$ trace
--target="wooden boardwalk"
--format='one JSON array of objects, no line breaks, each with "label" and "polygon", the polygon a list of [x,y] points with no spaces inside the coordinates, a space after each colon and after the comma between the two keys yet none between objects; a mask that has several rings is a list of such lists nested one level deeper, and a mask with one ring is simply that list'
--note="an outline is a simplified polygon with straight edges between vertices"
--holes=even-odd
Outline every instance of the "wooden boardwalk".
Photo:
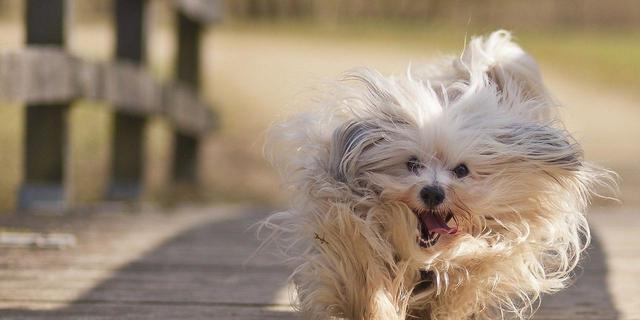
[{"label": "wooden boardwalk", "polygon": [[[264,254],[246,262],[257,246],[254,230],[249,230],[250,226],[269,212],[265,209],[235,206],[181,209],[170,213],[89,214],[60,217],[0,217],[0,224],[4,229],[17,230],[71,232],[77,236],[77,245],[73,248],[58,250],[0,248],[0,319],[298,319],[288,306],[287,271],[272,255]],[[573,289],[545,299],[535,319],[640,319],[639,291],[640,257],[638,250],[640,223],[638,215],[628,212],[617,212],[610,214],[594,214],[591,219],[596,233],[595,241],[581,276]]]}]

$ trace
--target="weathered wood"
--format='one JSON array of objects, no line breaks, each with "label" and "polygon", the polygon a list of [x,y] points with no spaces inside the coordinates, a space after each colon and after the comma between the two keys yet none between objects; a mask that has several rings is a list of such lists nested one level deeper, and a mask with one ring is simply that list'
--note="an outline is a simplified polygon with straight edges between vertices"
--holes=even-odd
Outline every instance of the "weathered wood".
[{"label": "weathered wood", "polygon": [[[0,224],[17,228],[28,226],[37,230],[52,228],[75,234],[77,238],[77,246],[61,251],[33,250],[26,253],[15,250],[0,252],[0,312],[3,318],[20,317],[24,319],[41,317],[54,318],[96,317],[125,319],[129,318],[232,319],[293,319],[286,294],[288,270],[268,255],[259,256],[247,262],[248,258],[258,245],[253,233],[245,231],[266,213],[262,211],[243,207],[210,207],[163,214],[144,213],[129,215],[115,212],[109,215],[74,215],[47,220],[25,217],[21,224],[0,219]],[[40,311],[34,310],[46,304],[54,308]]]},{"label": "weathered wood", "polygon": [[69,101],[78,95],[76,84],[76,77],[75,73],[77,61],[61,49],[50,47],[32,47],[16,52],[8,52],[0,53],[0,99],[16,102],[23,102],[29,104],[56,103]]},{"label": "weathered wood", "polygon": [[[40,53],[29,51],[21,68],[37,68],[39,72],[26,72],[17,84],[23,96],[30,96],[30,102],[38,105],[27,105],[25,136],[26,145],[24,149],[25,172],[18,198],[18,207],[23,210],[60,209],[65,204],[65,173],[67,129],[67,113],[69,99],[64,99],[73,95],[73,70],[69,56],[53,49],[43,49],[46,60],[41,60],[37,58]],[[30,45],[63,47],[64,43],[64,0],[26,0],[26,42]]]},{"label": "weathered wood", "polygon": [[145,118],[140,116],[131,115],[117,112],[114,121],[114,136],[112,142],[112,167],[111,184],[109,188],[107,197],[111,199],[133,199],[138,197],[142,189],[141,183],[144,163],[144,149]]},{"label": "weathered wood", "polygon": [[[176,69],[176,73],[177,79],[190,87],[194,90],[198,90],[200,83],[200,59],[201,27],[200,23],[194,21],[181,12],[178,12],[178,45]],[[173,181],[181,185],[193,185],[197,184],[198,152],[199,143],[198,139],[182,132],[187,127],[192,127],[192,124],[186,124],[182,115],[189,110],[192,102],[185,102],[180,106],[177,104],[172,104],[169,110],[173,111],[170,115],[182,123],[181,128],[174,133],[173,168],[172,173]]]},{"label": "weathered wood", "polygon": [[[114,121],[114,136],[112,142],[112,157],[111,182],[107,197],[111,199],[123,200],[136,198],[141,194],[144,159],[145,141],[144,137],[145,121],[144,117],[123,113],[127,111],[141,114],[153,112],[152,108],[161,108],[159,87],[145,73],[131,65],[122,64],[117,68],[108,68],[106,74],[106,100],[113,102],[117,110]],[[144,32],[144,8],[147,0],[115,0],[116,45],[116,58],[140,66],[145,59],[146,38]],[[137,78],[136,81],[128,81],[124,78]],[[136,109],[136,105],[144,107],[143,109]]]},{"label": "weathered wood", "polygon": [[49,207],[59,207],[64,200],[64,182],[67,121],[67,105],[38,105],[36,106],[28,106],[26,110],[26,145],[24,150],[25,168],[25,174],[19,197],[19,208],[28,210],[44,206]]},{"label": "weathered wood", "polygon": [[177,79],[188,84],[196,89],[199,87],[200,79],[200,62],[201,24],[191,19],[181,12],[178,15],[178,40],[177,63]]},{"label": "weathered wood", "polygon": [[179,132],[175,132],[174,137],[173,177],[175,182],[181,184],[188,183],[190,184],[197,183],[197,177],[199,149],[199,141],[195,136],[183,134]]},{"label": "weathered wood", "polygon": [[[105,318],[130,319],[151,318],[174,319],[296,319],[288,305],[287,278],[290,272],[276,256],[269,254],[272,247],[248,261],[259,244],[250,226],[266,216],[267,210],[251,210],[235,207],[208,207],[169,214],[143,213],[128,215],[121,213],[67,216],[58,219],[26,216],[20,221],[0,217],[0,225],[16,228],[28,227],[37,231],[52,230],[74,233],[77,238],[77,246],[64,250],[0,250],[0,313],[3,319],[34,319]],[[559,294],[544,297],[534,319],[565,320],[637,319],[640,314],[636,298],[640,290],[635,281],[640,275],[637,269],[629,266],[639,259],[637,230],[640,226],[636,210],[609,209],[604,212],[591,212],[590,219],[594,233],[594,243],[587,253],[575,284]]]},{"label": "weathered wood", "polygon": [[123,62],[118,63],[109,63],[103,69],[103,79],[98,80],[98,85],[103,85],[102,89],[95,90],[103,94],[99,99],[113,104],[114,107],[123,112],[139,114],[153,114],[160,113],[162,109],[162,86],[147,72],[141,67],[131,63]]},{"label": "weathered wood", "polygon": [[63,177],[65,139],[66,137],[66,121],[67,107],[63,105],[39,105],[27,107],[26,127],[25,166],[26,168],[25,179],[30,182],[39,183],[62,183]]},{"label": "weathered wood", "polygon": [[64,45],[64,0],[27,0],[26,4],[27,34],[26,40],[28,44]]},{"label": "weathered wood", "polygon": [[[0,302],[0,309],[2,309],[2,319],[7,320],[48,319],[119,319],[123,320],[134,319],[178,319],[201,320],[294,320],[303,318],[284,307],[275,307],[269,308],[262,306],[217,305],[213,303],[207,304],[183,304],[175,305],[163,303],[138,303],[134,304],[126,303],[121,304],[96,301],[75,304],[67,308],[52,309],[52,303],[42,302],[35,302],[31,303],[32,310],[16,309],[10,309],[11,304]],[[595,319],[599,320],[612,318],[579,318],[585,320]]]},{"label": "weathered wood", "polygon": [[115,7],[116,41],[116,56],[120,59],[125,59],[139,63],[143,61],[144,57],[146,42],[143,25],[144,19],[144,9],[146,2],[145,0],[115,0]]},{"label": "weathered wood", "polygon": [[140,66],[126,62],[116,62],[96,63],[73,57],[61,49],[40,47],[31,47],[20,51],[0,53],[0,101],[23,102],[27,104],[63,103],[80,98],[103,101],[111,104],[121,112],[143,115],[160,114],[166,115],[177,128],[185,132],[199,135],[214,128],[214,115],[209,106],[199,100],[195,91],[177,83],[170,82],[163,85],[154,79],[152,75]]},{"label": "weathered wood", "polygon": [[164,92],[163,107],[165,113],[174,125],[180,130],[186,133],[192,133],[196,134],[208,131],[215,127],[214,116],[213,111],[205,104],[199,100],[193,90],[183,85],[176,83],[166,85]]},{"label": "weathered wood", "polygon": [[222,18],[222,13],[221,2],[217,0],[174,0],[173,3],[178,9],[192,20],[204,24],[209,24],[219,22]]}]

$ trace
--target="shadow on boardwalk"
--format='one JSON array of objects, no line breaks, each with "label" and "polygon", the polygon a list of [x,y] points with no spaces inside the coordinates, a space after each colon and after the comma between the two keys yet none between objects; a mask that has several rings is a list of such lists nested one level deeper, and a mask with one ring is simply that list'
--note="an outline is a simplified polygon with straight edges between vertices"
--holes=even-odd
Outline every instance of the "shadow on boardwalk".
[{"label": "shadow on boardwalk", "polygon": [[76,318],[89,319],[278,319],[296,319],[287,305],[274,302],[285,290],[288,271],[267,255],[261,255],[242,265],[258,246],[254,230],[247,229],[264,215],[253,213],[235,218],[203,224],[190,229],[170,239],[137,260],[114,272],[112,276],[89,291],[62,309],[37,311],[13,309],[0,311],[1,319],[72,319]]},{"label": "shadow on boardwalk", "polygon": [[612,297],[607,280],[609,271],[606,263],[607,256],[603,249],[599,236],[593,232],[592,235],[592,241],[581,263],[581,267],[576,271],[576,275],[575,283],[569,288],[556,294],[544,296],[540,307],[534,319],[547,320],[565,320],[569,319],[584,320],[612,320],[619,319],[619,315]]},{"label": "shadow on boardwalk", "polygon": [[[0,309],[1,319],[75,319],[138,319],[143,318],[172,319],[296,319],[295,314],[290,311],[283,296],[288,271],[267,255],[261,255],[243,265],[248,256],[253,252],[258,244],[253,231],[247,231],[249,227],[264,215],[257,212],[224,220],[206,223],[191,228],[166,241],[140,258],[117,270],[107,279],[75,300],[65,308],[52,310]],[[534,318],[551,320],[560,319],[618,319],[618,314],[607,288],[607,274],[606,257],[598,239],[596,236],[584,262],[584,268],[576,284],[568,290],[556,295],[544,297],[544,302]]]}]

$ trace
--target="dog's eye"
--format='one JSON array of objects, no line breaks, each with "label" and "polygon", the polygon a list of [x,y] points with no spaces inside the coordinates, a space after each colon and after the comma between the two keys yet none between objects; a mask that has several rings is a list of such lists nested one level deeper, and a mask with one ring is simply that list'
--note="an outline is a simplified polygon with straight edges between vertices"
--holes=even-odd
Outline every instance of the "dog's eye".
[{"label": "dog's eye", "polygon": [[407,168],[411,173],[418,174],[420,170],[424,167],[420,162],[418,158],[414,156],[412,156],[412,158],[411,156],[406,164]]},{"label": "dog's eye", "polygon": [[457,178],[461,178],[465,177],[469,174],[469,170],[467,166],[463,163],[457,165],[452,171]]}]

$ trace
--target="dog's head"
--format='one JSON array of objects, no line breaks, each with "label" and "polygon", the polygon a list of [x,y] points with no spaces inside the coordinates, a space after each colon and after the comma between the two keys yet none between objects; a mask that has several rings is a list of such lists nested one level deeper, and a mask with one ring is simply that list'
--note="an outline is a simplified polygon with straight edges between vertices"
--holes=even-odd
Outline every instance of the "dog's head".
[{"label": "dog's head", "polygon": [[499,225],[514,218],[535,220],[536,206],[545,205],[549,193],[557,192],[558,188],[575,187],[581,177],[582,151],[565,129],[550,116],[553,103],[546,93],[534,64],[519,48],[509,41],[507,33],[495,33],[485,42],[473,42],[455,67],[461,75],[434,85],[411,74],[398,78],[387,78],[367,69],[349,76],[362,86],[358,92],[342,102],[348,118],[333,131],[327,169],[332,178],[347,186],[356,198],[374,199],[382,202],[399,201],[407,205],[418,216],[419,242],[424,248],[434,245],[440,237],[463,232],[478,234],[493,224]]}]

